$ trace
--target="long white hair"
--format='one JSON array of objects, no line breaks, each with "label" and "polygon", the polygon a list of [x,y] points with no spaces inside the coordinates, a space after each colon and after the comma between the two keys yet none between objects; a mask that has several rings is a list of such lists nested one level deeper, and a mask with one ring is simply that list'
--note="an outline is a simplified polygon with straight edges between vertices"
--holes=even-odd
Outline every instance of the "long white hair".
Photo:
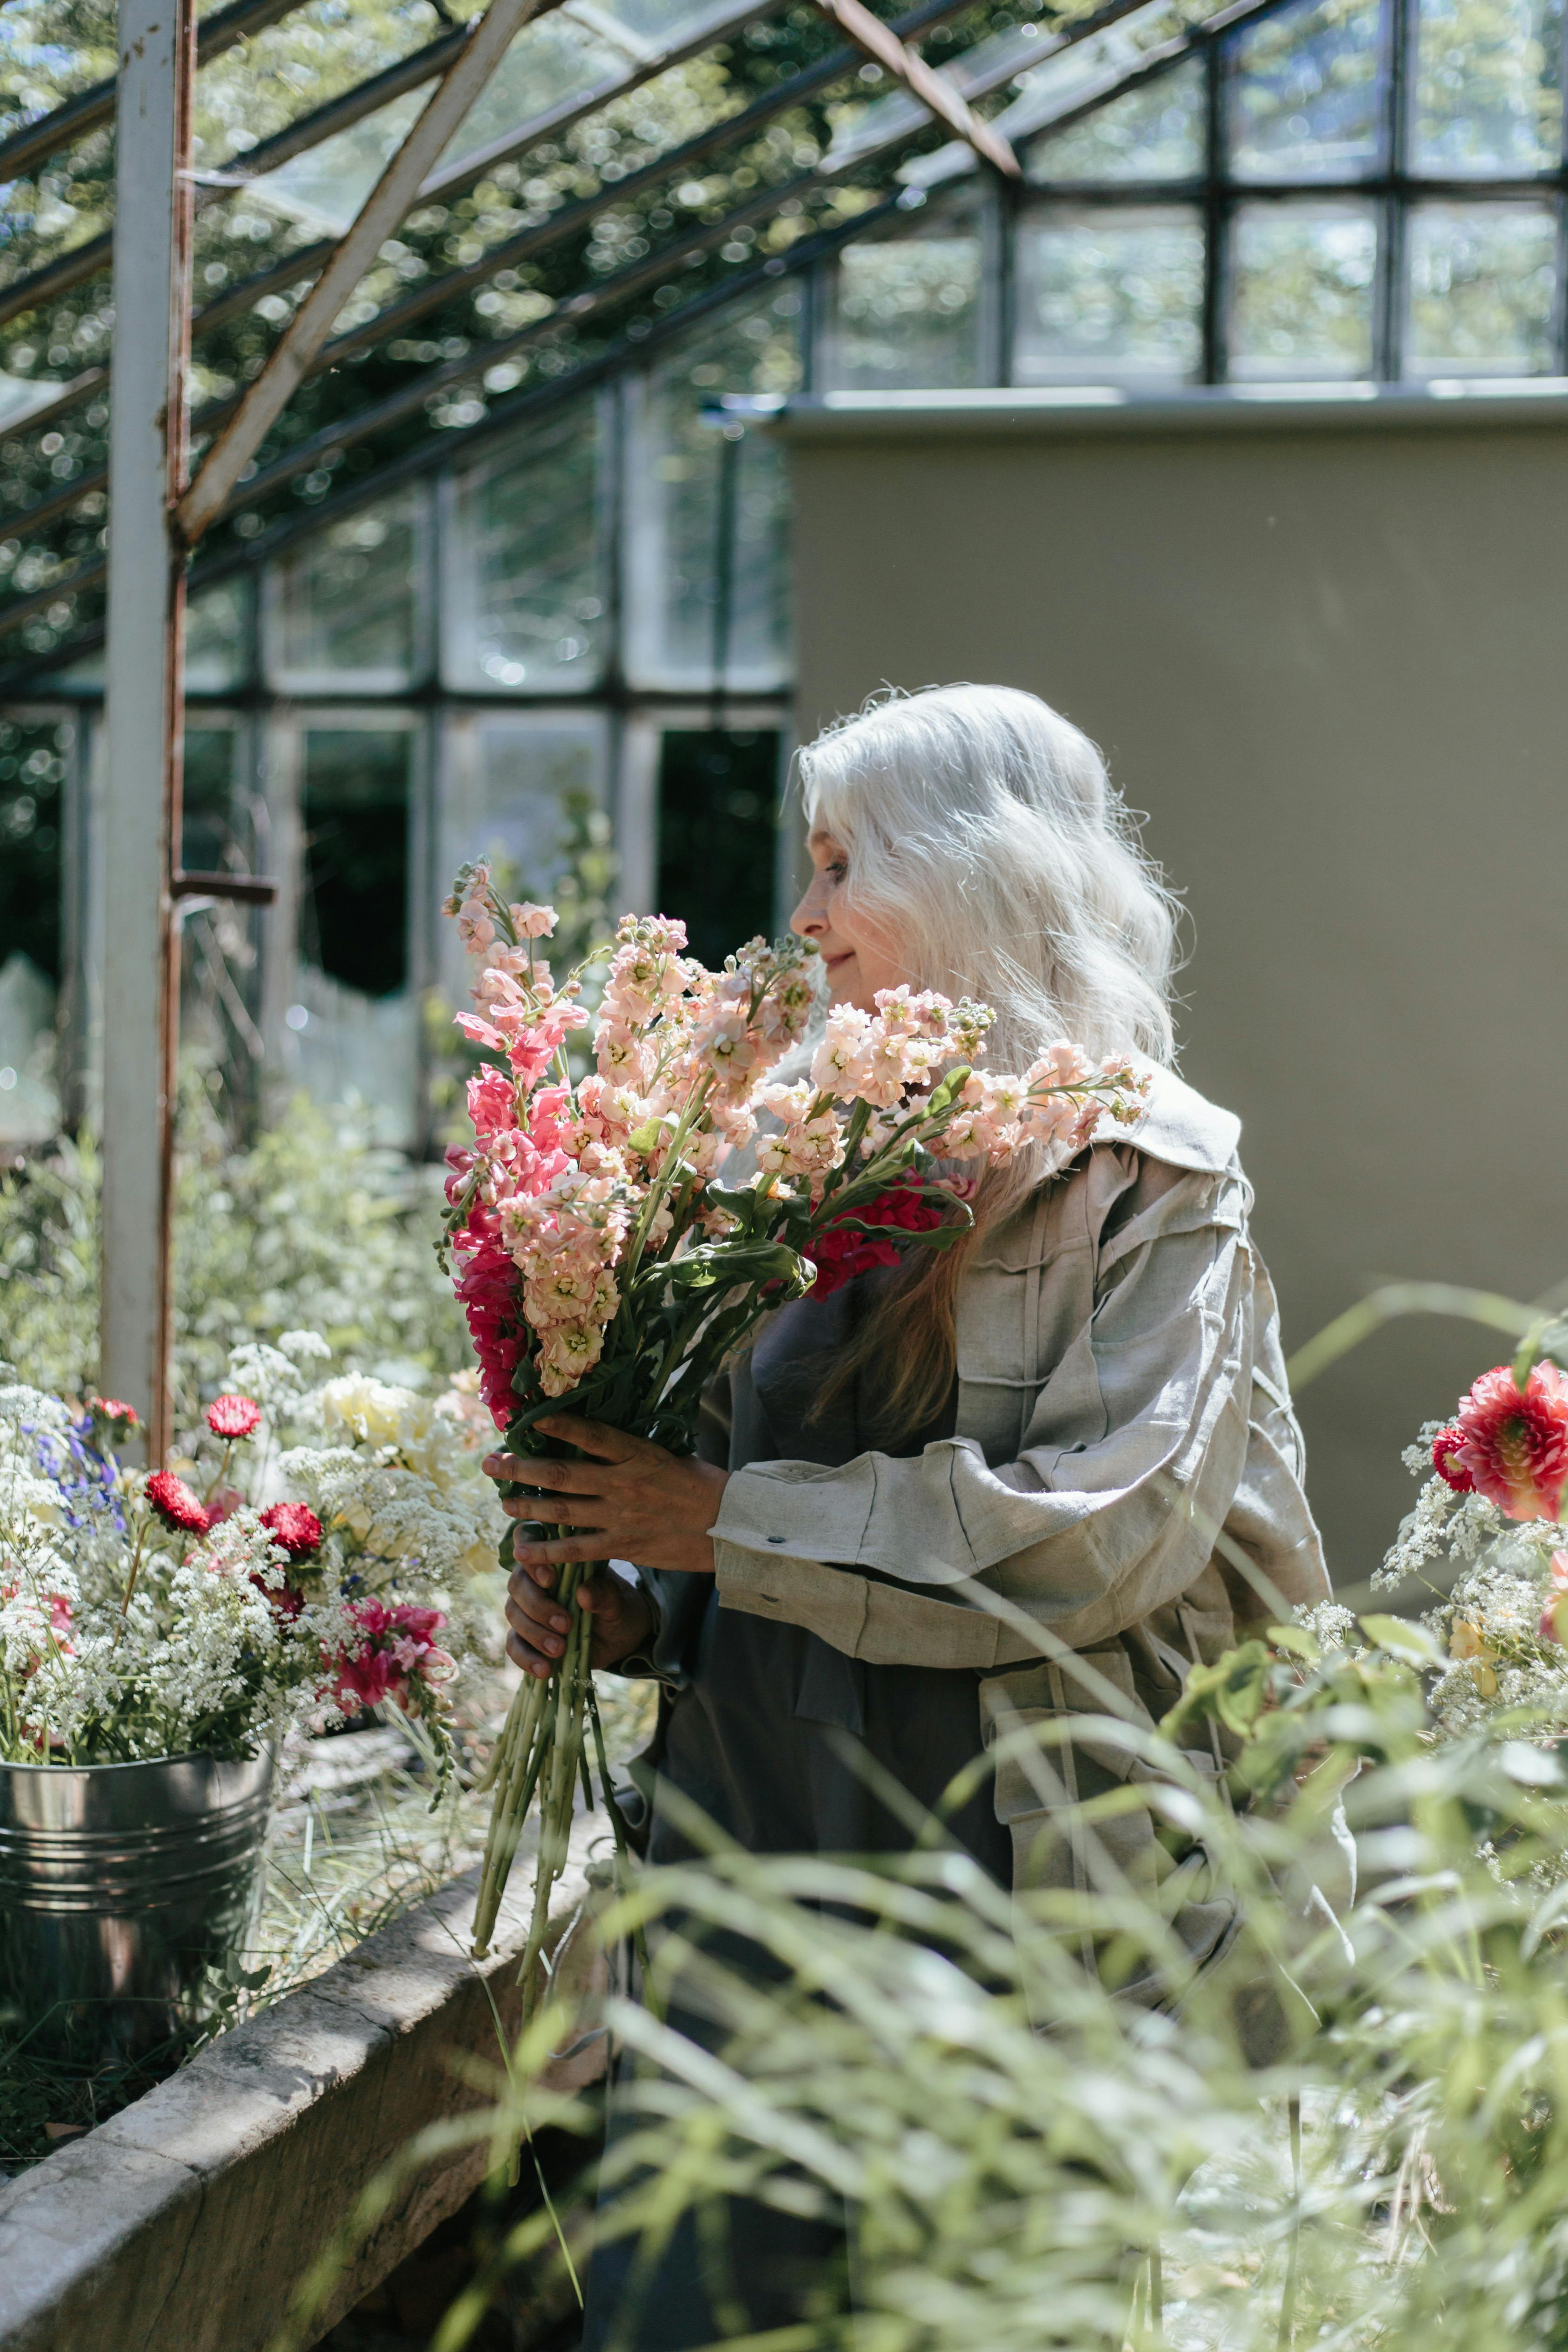
[{"label": "long white hair", "polygon": [[1098,750],[1081,730],[1035,695],[1012,688],[963,684],[873,698],[860,713],[832,724],[796,755],[799,783],[808,824],[829,832],[849,855],[843,895],[852,909],[891,938],[915,984],[988,1002],[998,1013],[987,1061],[996,1070],[1020,1069],[1049,1042],[1067,1036],[1096,1055],[1130,1051],[1167,1065],[1175,1050],[1168,993],[1177,961],[1176,904],[1141,847]]},{"label": "long white hair", "polygon": [[[1068,1037],[1095,1055],[1134,1053],[1167,1065],[1174,1052],[1169,989],[1177,961],[1176,903],[1139,843],[1098,751],[1083,733],[1037,697],[1016,688],[966,684],[874,698],[859,714],[833,724],[798,754],[797,772],[808,825],[827,831],[848,855],[841,891],[853,912],[884,933],[914,984],[988,1002],[998,1016],[988,1041],[988,1067],[1020,1072],[1048,1043]],[[930,1423],[950,1392],[956,1364],[956,1296],[968,1248],[915,1254],[835,1365],[818,1401],[827,1412],[873,1367],[885,1425],[907,1435]],[[984,1181],[974,1203],[977,1232],[1005,1218],[1038,1184],[1045,1163],[1027,1149]]]}]

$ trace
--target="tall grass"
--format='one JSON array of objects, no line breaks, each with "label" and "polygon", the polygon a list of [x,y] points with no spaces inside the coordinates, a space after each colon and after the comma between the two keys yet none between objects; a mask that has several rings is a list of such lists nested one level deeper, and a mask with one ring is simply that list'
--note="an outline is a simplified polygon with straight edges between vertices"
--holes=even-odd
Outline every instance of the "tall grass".
[{"label": "tall grass", "polygon": [[[948,1843],[940,1819],[913,1823],[911,1853],[878,1863],[745,1855],[687,1817],[702,1861],[646,1874],[598,1923],[613,1948],[642,1926],[653,1949],[653,2000],[612,1997],[603,2011],[619,2051],[618,2132],[602,2161],[597,2230],[634,2243],[633,2290],[684,2220],[708,2264],[720,2339],[766,2352],[1270,2352],[1311,2346],[1331,2352],[1552,2352],[1568,2342],[1568,1763],[1543,1719],[1515,1708],[1464,1738],[1437,1738],[1426,1701],[1430,1643],[1396,1620],[1369,1619],[1322,1654],[1301,1629],[1240,1652],[1199,1684],[1171,1729],[1187,1741],[1218,1718],[1231,1760],[1221,1782],[1186,1748],[1111,1715],[1074,1723],[1075,1735],[1127,1749],[1149,1776],[1066,1812],[1085,1856],[1084,1885],[1014,1900]],[[727,2195],[843,2222],[854,2291],[799,2325],[750,2338],[721,2258]],[[1239,1932],[1218,1961],[1196,1969],[1176,1940],[1155,1886],[1125,1879],[1100,1831],[1123,1807],[1149,1803],[1167,1848],[1200,1855],[1238,1904]],[[537,2065],[579,2022],[555,2010],[533,2021],[484,2118],[431,2126],[404,2165],[467,2130],[488,2136],[497,2155],[547,2121],[591,2131],[587,2108],[540,2093]],[[1009,1734],[1047,1784],[1060,1784],[1060,1725]],[[461,2352],[487,2294],[484,2279],[448,2314],[431,2352]],[[494,2264],[550,2260],[547,2221],[531,2216]],[[1540,1345],[1546,1314],[1487,1299],[1485,1320]],[[1454,1311],[1456,1298],[1402,1293],[1379,1309]],[[284,2345],[305,2342],[309,2281]]]}]

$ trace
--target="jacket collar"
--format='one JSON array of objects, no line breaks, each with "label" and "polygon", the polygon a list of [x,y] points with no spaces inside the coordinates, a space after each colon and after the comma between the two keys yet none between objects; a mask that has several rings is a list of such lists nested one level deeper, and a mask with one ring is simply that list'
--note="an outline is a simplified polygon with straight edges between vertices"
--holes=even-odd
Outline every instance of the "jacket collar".
[{"label": "jacket collar", "polygon": [[1126,1129],[1107,1118],[1095,1136],[1096,1142],[1122,1141],[1162,1162],[1183,1169],[1222,1174],[1237,1167],[1241,1122],[1236,1115],[1213,1105],[1172,1070],[1140,1062],[1152,1078],[1145,1113],[1136,1125]]}]

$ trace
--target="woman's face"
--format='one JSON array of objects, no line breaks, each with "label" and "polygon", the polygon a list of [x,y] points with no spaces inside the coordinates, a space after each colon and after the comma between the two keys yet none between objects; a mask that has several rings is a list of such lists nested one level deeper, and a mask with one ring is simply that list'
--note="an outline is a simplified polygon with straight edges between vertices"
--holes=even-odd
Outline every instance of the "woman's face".
[{"label": "woman's face", "polygon": [[847,852],[831,834],[814,829],[807,840],[814,869],[813,879],[790,919],[793,932],[815,941],[824,960],[831,1003],[852,1004],[873,1012],[875,991],[895,987],[910,977],[887,934],[870,924],[844,901],[843,884],[847,869]]}]

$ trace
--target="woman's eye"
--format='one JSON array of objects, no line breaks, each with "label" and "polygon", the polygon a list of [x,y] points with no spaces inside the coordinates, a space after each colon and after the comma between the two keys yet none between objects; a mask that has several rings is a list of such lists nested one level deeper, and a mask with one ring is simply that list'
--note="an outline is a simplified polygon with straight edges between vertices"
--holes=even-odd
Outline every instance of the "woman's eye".
[{"label": "woman's eye", "polygon": [[825,870],[829,877],[836,883],[841,883],[847,873],[847,860],[837,860],[829,864]]}]

